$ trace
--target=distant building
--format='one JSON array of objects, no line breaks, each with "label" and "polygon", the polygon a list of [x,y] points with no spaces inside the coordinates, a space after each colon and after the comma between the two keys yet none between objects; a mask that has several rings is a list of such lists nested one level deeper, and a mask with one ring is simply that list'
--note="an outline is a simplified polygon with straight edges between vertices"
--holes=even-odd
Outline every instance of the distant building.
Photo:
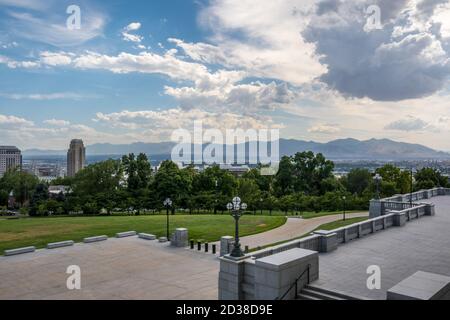
[{"label": "distant building", "polygon": [[247,165],[235,166],[227,164],[220,164],[220,169],[225,170],[237,177],[240,177],[246,173],[250,171],[250,169]]},{"label": "distant building", "polygon": [[48,190],[50,198],[57,198],[60,194],[65,195],[68,193],[69,193],[70,189],[68,186],[49,186]]},{"label": "distant building", "polygon": [[67,176],[72,177],[79,171],[85,167],[85,148],[82,140],[78,139],[73,139],[70,144],[70,147],[67,154]]},{"label": "distant building", "polygon": [[1,177],[9,170],[11,170],[17,167],[21,169],[22,165],[22,157],[21,152],[17,147],[11,146],[0,146],[0,177]]}]

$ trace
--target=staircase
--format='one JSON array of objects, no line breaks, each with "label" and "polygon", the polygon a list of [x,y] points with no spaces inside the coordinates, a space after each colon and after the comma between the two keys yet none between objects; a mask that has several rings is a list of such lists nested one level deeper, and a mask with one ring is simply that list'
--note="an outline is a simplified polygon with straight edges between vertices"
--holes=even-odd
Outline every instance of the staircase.
[{"label": "staircase", "polygon": [[302,289],[298,295],[298,300],[362,300],[362,298],[353,296],[337,291],[333,291],[311,285],[307,285]]}]

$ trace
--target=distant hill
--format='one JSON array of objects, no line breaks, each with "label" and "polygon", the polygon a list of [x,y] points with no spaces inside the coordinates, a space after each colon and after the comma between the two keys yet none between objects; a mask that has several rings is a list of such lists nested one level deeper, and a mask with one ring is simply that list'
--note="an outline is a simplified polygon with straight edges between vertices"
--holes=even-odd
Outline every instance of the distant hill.
[{"label": "distant hill", "polygon": [[[450,159],[450,154],[445,152],[437,151],[422,145],[398,142],[387,139],[374,139],[363,141],[349,138],[345,139],[334,140],[326,143],[321,143],[310,141],[280,139],[280,155],[292,155],[298,152],[305,151],[311,151],[324,154],[327,158],[335,160],[395,160],[424,159]],[[159,143],[144,143],[122,144],[96,144],[87,146],[87,155],[121,155],[131,153],[145,153],[159,158],[164,157],[170,157],[171,151],[175,144],[172,142],[163,142]],[[53,151],[32,149],[23,151],[24,156],[53,155],[66,155],[66,150]]]}]

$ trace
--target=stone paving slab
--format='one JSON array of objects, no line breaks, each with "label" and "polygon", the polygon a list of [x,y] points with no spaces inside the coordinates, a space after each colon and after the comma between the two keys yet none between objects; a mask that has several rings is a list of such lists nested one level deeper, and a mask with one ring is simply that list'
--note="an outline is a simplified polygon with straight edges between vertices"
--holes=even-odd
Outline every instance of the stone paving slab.
[{"label": "stone paving slab", "polygon": [[[217,281],[219,266],[217,257],[170,247],[169,243],[162,244],[155,241],[145,241],[136,237],[117,239],[111,237],[108,241],[86,244],[80,243],[70,247],[47,250],[38,250],[33,253],[9,257],[0,257],[0,299],[135,299],[155,299],[159,300],[176,299],[217,299]],[[66,281],[69,276],[66,272],[68,265],[78,265],[81,269],[81,290],[67,290]]]},{"label": "stone paving slab", "polygon": [[[418,271],[422,271],[440,274],[446,276],[450,276],[450,196],[442,196],[431,199],[436,206],[436,216],[425,216],[407,223],[404,227],[394,227],[351,242],[344,245],[340,245],[336,251],[319,255],[320,265],[320,279],[313,285],[332,290],[333,289],[373,299],[386,299],[387,290]],[[369,276],[366,272],[369,265],[378,265],[381,269],[381,290],[371,290],[367,289],[366,281]]]}]

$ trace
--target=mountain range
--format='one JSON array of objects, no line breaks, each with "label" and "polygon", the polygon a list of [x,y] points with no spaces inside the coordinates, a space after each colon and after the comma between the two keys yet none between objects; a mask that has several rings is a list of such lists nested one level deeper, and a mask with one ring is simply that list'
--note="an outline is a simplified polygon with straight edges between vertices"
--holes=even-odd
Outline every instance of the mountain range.
[{"label": "mountain range", "polygon": [[[280,139],[279,144],[280,155],[292,155],[297,152],[306,151],[312,151],[316,153],[322,153],[325,157],[335,160],[401,160],[450,159],[450,153],[435,150],[419,144],[413,144],[395,141],[387,139],[373,139],[362,141],[349,138],[345,139],[334,140],[326,143],[288,139]],[[96,155],[121,155],[131,153],[145,153],[151,156],[165,157],[169,158],[175,143],[171,142],[163,142],[159,143],[108,144],[110,143],[95,144],[87,146],[86,154],[91,156]],[[23,152],[23,156],[65,155],[67,150],[50,150],[30,149]]]}]

